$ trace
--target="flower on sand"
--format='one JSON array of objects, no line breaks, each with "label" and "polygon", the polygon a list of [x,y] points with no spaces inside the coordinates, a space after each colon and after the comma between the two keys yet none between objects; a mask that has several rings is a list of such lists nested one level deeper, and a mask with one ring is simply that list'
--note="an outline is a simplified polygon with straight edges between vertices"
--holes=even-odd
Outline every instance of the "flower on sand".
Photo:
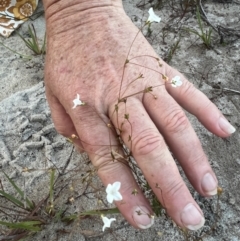
[{"label": "flower on sand", "polygon": [[149,13],[149,17],[147,21],[147,23],[157,22],[158,24],[161,20],[161,18],[155,14],[152,7],[151,7],[148,12]]},{"label": "flower on sand", "polygon": [[104,231],[107,226],[109,228],[112,222],[117,220],[114,218],[110,218],[110,219],[102,215],[101,216],[102,220],[104,224],[102,230]]},{"label": "flower on sand", "polygon": [[74,106],[71,108],[73,109],[77,107],[78,106],[85,105],[85,103],[80,100],[80,96],[78,93],[76,99],[73,100]]},{"label": "flower on sand", "polygon": [[182,80],[181,82],[180,76],[175,76],[171,81],[171,85],[174,87],[178,87],[182,85]]},{"label": "flower on sand", "polygon": [[112,204],[113,200],[118,201],[122,200],[122,196],[119,191],[121,184],[120,182],[115,182],[112,184],[108,184],[107,188],[106,189],[107,196],[107,200],[110,204],[111,202]]}]

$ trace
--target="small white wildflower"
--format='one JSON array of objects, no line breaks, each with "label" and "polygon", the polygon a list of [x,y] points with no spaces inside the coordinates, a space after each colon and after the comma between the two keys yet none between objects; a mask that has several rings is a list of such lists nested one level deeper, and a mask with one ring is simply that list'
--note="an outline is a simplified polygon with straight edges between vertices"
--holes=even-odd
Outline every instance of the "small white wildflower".
[{"label": "small white wildflower", "polygon": [[148,12],[149,13],[149,17],[147,21],[147,23],[157,22],[158,24],[161,20],[161,18],[155,14],[152,7],[151,7]]},{"label": "small white wildflower", "polygon": [[182,80],[181,82],[180,76],[175,76],[171,81],[171,85],[174,87],[178,87],[182,85]]},{"label": "small white wildflower", "polygon": [[103,215],[101,215],[102,220],[104,224],[102,230],[103,232],[107,226],[109,228],[110,227],[112,222],[117,220],[114,218],[110,218],[110,219],[106,217]]},{"label": "small white wildflower", "polygon": [[111,202],[112,204],[113,200],[118,201],[122,200],[122,196],[119,191],[121,184],[120,182],[115,182],[112,184],[108,184],[107,188],[106,189],[107,196],[107,200],[110,204]]},{"label": "small white wildflower", "polygon": [[85,103],[80,100],[80,96],[78,93],[76,99],[73,100],[74,106],[71,108],[74,109],[78,106],[85,105]]}]

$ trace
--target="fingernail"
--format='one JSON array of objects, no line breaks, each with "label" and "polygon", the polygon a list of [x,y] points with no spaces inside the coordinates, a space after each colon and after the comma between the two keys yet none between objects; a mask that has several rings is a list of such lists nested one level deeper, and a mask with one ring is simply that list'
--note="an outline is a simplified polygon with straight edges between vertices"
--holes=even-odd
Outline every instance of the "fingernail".
[{"label": "fingernail", "polygon": [[220,127],[225,133],[230,134],[234,133],[236,130],[224,117],[220,117],[219,122],[218,122]]},{"label": "fingernail", "polygon": [[181,214],[181,220],[186,228],[187,228],[194,231],[199,229],[204,225],[205,221],[204,217],[202,215],[196,207],[191,203],[187,204],[189,205],[186,205]]},{"label": "fingernail", "polygon": [[217,193],[217,183],[213,176],[209,173],[205,174],[202,180],[202,188],[206,194],[207,194],[211,196],[216,195]]},{"label": "fingernail", "polygon": [[146,229],[150,227],[154,224],[154,216],[150,214],[149,210],[146,207],[142,206],[138,206],[133,209],[133,218],[138,227],[142,229]]}]

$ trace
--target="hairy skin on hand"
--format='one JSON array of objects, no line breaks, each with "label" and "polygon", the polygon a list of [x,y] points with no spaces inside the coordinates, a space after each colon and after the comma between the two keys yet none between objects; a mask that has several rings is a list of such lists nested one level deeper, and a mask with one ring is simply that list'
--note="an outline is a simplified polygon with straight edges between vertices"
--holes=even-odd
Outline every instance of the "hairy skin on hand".
[{"label": "hairy skin on hand", "polygon": [[[47,22],[47,52],[45,68],[46,95],[52,112],[52,117],[56,128],[59,133],[67,137],[75,134],[80,137],[73,142],[84,149],[89,155],[94,166],[98,167],[98,174],[105,185],[118,181],[122,183],[120,191],[124,201],[115,202],[124,217],[136,228],[145,228],[152,224],[150,218],[152,211],[148,201],[142,193],[128,167],[120,162],[112,160],[111,151],[117,149],[121,155],[116,131],[106,124],[112,123],[116,130],[121,129],[121,137],[125,144],[131,151],[146,179],[160,201],[165,204],[167,212],[179,226],[186,227],[193,230],[201,227],[204,222],[201,210],[195,202],[180,175],[168,148],[174,153],[195,189],[202,195],[207,196],[216,194],[217,186],[217,180],[208,162],[197,137],[181,107],[195,115],[210,131],[219,136],[226,137],[230,135],[229,129],[223,127],[219,120],[225,119],[216,107],[199,91],[176,70],[161,61],[162,67],[159,68],[158,57],[150,45],[126,15],[119,1],[50,1],[44,0]],[[179,75],[184,84],[179,88],[174,88],[163,80],[162,75],[166,76],[170,79]],[[79,93],[82,100],[86,105],[73,108],[73,101]],[[137,207],[142,207],[146,215],[136,215]],[[143,93],[148,86],[154,86],[152,93],[155,97],[149,93]],[[127,96],[126,105],[118,100]],[[130,194],[137,188],[138,195]],[[126,65],[126,59],[131,61]],[[127,114],[129,122],[125,119]],[[144,77],[138,79],[140,75]],[[116,103],[118,108],[116,112]]]}]

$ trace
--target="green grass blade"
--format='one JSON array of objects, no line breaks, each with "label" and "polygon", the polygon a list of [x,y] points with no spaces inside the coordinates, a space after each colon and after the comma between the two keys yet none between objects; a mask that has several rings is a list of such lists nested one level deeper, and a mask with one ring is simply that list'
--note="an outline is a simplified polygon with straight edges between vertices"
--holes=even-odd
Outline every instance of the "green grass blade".
[{"label": "green grass blade", "polygon": [[51,171],[50,182],[50,187],[49,194],[50,200],[50,204],[53,205],[54,199],[53,195],[54,189],[54,182],[55,174],[55,170],[53,170]]},{"label": "green grass blade", "polygon": [[32,29],[29,25],[28,28],[28,30],[32,40],[32,50],[37,54],[41,54],[39,46],[37,37],[35,29],[33,23],[32,25]]},{"label": "green grass blade", "polygon": [[0,45],[1,45],[10,51],[18,55],[22,58],[30,60],[33,58],[30,56],[25,55],[21,54],[14,50],[5,45],[1,42],[0,41]]},{"label": "green grass blade", "polygon": [[203,35],[204,33],[202,24],[200,12],[198,6],[197,8],[197,12],[196,12],[198,23],[199,26],[202,33]]},{"label": "green grass blade", "polygon": [[7,199],[16,205],[20,207],[24,208],[24,203],[23,203],[11,195],[7,193],[5,193],[5,192],[0,190],[0,194],[1,194]]},{"label": "green grass blade", "polygon": [[20,38],[24,41],[25,45],[36,54],[38,55],[42,53],[38,43],[36,32],[33,23],[32,25],[32,29],[29,25],[28,28],[28,32],[30,36],[30,39],[28,39],[24,38],[17,30],[16,32]]},{"label": "green grass blade", "polygon": [[46,208],[47,213],[51,215],[55,215],[54,204],[54,186],[55,170],[53,169],[51,169],[50,176],[50,180],[49,195],[49,204]]},{"label": "green grass blade", "polygon": [[185,29],[185,30],[194,34],[198,36],[199,37],[201,37],[201,33],[200,35],[197,31],[190,29]]},{"label": "green grass blade", "polygon": [[112,209],[107,209],[91,210],[87,211],[79,213],[80,214],[75,214],[67,216],[66,216],[63,218],[62,219],[63,223],[65,221],[72,221],[80,217],[85,216],[89,216],[87,215],[91,216],[98,215],[98,216],[104,214],[102,215],[115,214],[119,214],[120,212],[118,208],[110,208]]},{"label": "green grass blade", "polygon": [[117,208],[112,208],[110,209],[105,209],[93,210],[87,211],[80,213],[80,216],[91,215],[98,215],[105,214],[103,215],[112,214],[116,214],[120,213],[119,209]]},{"label": "green grass blade", "polygon": [[[28,29],[28,31],[30,35],[32,40],[34,41],[36,37],[36,34],[35,36],[30,26],[29,24]],[[33,24],[32,27],[33,29]]]},{"label": "green grass blade", "polygon": [[3,172],[5,176],[11,184],[19,194],[22,198],[22,199],[26,200],[27,203],[30,209],[33,209],[34,207],[33,203],[27,198],[25,198],[24,193],[15,183],[4,171]]},{"label": "green grass blade", "polygon": [[211,39],[212,29],[210,29],[208,33],[209,44],[210,42],[211,44]]},{"label": "green grass blade", "polygon": [[0,224],[5,226],[11,229],[20,229],[25,230],[34,231],[36,232],[41,230],[41,227],[37,226],[34,225],[39,225],[43,224],[39,221],[27,221],[15,223],[12,223],[0,221]]},{"label": "green grass blade", "polygon": [[44,54],[46,51],[46,31],[44,37],[44,42],[41,49],[41,53]]},{"label": "green grass blade", "polygon": [[17,31],[16,32],[17,34],[24,42],[26,45],[28,43],[26,39]]}]

